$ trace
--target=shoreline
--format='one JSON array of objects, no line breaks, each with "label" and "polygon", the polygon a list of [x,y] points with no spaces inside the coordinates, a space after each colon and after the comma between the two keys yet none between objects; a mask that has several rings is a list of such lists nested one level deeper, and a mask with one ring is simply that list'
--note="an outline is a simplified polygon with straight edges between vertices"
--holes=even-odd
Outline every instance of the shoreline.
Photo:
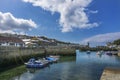
[{"label": "shoreline", "polygon": [[4,68],[8,68],[14,66],[12,67],[23,64],[29,60],[29,59],[34,57],[35,58],[42,58],[46,56],[53,55],[68,56],[76,56],[76,54],[75,49],[69,48],[65,49],[67,48],[59,48],[61,49],[57,48],[56,49],[52,48],[46,48],[46,52],[45,54],[45,50],[40,48],[28,48],[30,49],[26,48],[21,49],[17,48],[13,48],[15,47],[11,48],[4,48],[7,50],[3,51],[6,53],[1,53],[0,59],[0,63],[1,67],[0,66],[0,71],[3,71]]},{"label": "shoreline", "polygon": [[[7,69],[1,72],[0,73],[0,80],[8,80],[15,77],[16,76],[20,75],[28,70],[27,69],[25,66],[26,65],[21,64],[23,65],[18,65]],[[76,57],[74,56],[61,56],[59,63],[65,62],[74,61],[76,60]],[[35,70],[39,70],[41,69],[37,69]],[[55,62],[54,64],[56,64]],[[46,67],[45,66],[45,68],[46,68]]]},{"label": "shoreline", "polygon": [[112,67],[114,68],[110,67],[112,68],[105,68],[101,76],[101,79],[99,80],[120,80],[120,75],[119,77],[120,73],[120,68],[118,68]]}]

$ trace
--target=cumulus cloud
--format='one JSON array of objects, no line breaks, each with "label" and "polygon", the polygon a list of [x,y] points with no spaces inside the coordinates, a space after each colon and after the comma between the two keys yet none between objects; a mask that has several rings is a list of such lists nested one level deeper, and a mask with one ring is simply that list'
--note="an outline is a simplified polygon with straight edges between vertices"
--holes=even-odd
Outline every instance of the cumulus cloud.
[{"label": "cumulus cloud", "polygon": [[0,12],[0,32],[3,33],[7,33],[5,32],[10,33],[15,33],[16,31],[21,32],[28,30],[30,30],[32,28],[36,28],[37,26],[37,25],[34,21],[30,20],[32,19],[28,20],[20,18],[16,18],[10,13],[9,12],[5,13]]},{"label": "cumulus cloud", "polygon": [[89,42],[94,43],[104,43],[112,41],[118,39],[120,39],[120,32],[116,32],[114,33],[109,33],[96,35],[83,40],[82,42],[81,40],[81,43],[85,43]]},{"label": "cumulus cloud", "polygon": [[[98,26],[98,23],[95,22],[91,23],[90,22],[88,18],[88,16],[86,12],[86,11],[90,11],[88,10],[86,10],[86,9],[92,1],[93,0],[22,0],[25,2],[32,3],[34,7],[35,6],[38,6],[44,9],[44,10],[51,11],[52,13],[56,12],[60,14],[60,16],[59,23],[62,29],[62,32],[68,32],[73,30],[73,28],[77,28],[81,29],[90,28]],[[93,11],[92,11],[92,13],[97,13]]]}]

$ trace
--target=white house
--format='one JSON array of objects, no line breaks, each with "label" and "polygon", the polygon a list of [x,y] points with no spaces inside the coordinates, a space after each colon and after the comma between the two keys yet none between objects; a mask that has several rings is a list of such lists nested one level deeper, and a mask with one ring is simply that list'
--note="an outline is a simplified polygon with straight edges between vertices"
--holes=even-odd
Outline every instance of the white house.
[{"label": "white house", "polygon": [[0,36],[0,46],[11,46],[20,47],[24,47],[24,42],[20,39],[16,37],[6,37]]},{"label": "white house", "polygon": [[31,39],[22,39],[22,40],[25,44],[26,45],[31,43]]}]

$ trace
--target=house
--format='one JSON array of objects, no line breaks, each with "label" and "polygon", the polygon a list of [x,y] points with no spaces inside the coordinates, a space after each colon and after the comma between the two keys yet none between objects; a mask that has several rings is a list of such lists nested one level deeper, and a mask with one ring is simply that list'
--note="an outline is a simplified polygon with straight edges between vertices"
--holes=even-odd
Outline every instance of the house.
[{"label": "house", "polygon": [[35,47],[39,45],[37,44],[39,40],[36,40],[28,38],[29,39],[23,39],[21,40],[25,43],[25,47]]},{"label": "house", "polygon": [[16,37],[6,37],[0,36],[0,46],[9,46],[20,47],[24,47],[24,42],[20,39]]},{"label": "house", "polygon": [[25,44],[26,45],[31,43],[31,39],[22,39],[22,40]]}]

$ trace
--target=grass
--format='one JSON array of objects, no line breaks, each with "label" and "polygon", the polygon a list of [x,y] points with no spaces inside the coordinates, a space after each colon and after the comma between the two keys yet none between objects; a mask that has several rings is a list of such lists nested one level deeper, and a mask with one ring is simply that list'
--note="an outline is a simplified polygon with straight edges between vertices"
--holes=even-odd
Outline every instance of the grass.
[{"label": "grass", "polygon": [[10,80],[11,77],[14,77],[23,73],[26,72],[26,69],[24,65],[14,68],[8,70],[0,73],[0,80]]}]

